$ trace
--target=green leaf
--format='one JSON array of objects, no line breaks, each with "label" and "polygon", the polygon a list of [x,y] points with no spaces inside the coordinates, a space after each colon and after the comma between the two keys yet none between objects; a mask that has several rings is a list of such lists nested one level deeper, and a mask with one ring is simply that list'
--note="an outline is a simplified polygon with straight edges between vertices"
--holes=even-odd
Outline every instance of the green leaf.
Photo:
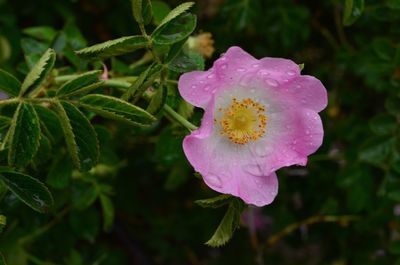
[{"label": "green leaf", "polygon": [[153,0],[152,3],[153,18],[154,22],[155,25],[159,25],[164,18],[169,14],[171,10],[169,6],[165,2],[161,1]]},{"label": "green leaf", "polygon": [[159,27],[153,32],[152,36],[153,42],[159,45],[170,45],[179,42],[187,37],[193,32],[196,27],[196,22],[197,20],[195,15],[188,13],[183,13],[178,16],[161,27]]},{"label": "green leaf", "polygon": [[195,203],[204,208],[218,208],[223,206],[231,202],[234,197],[228,194],[224,194],[211,198],[200,200],[196,200]]},{"label": "green leaf", "polygon": [[178,113],[183,117],[186,119],[188,119],[193,115],[194,111],[194,106],[189,103],[186,101],[182,99],[179,102],[178,109]]},{"label": "green leaf", "polygon": [[14,96],[14,97],[19,95],[21,87],[21,84],[19,80],[9,73],[0,69],[0,90],[4,92],[10,96]]},{"label": "green leaf", "polygon": [[0,265],[7,265],[7,264],[4,257],[2,253],[0,251]]},{"label": "green leaf", "polygon": [[63,133],[60,122],[57,115],[51,110],[43,106],[39,105],[34,105],[35,110],[40,120],[41,126],[43,131],[49,139],[50,140],[54,143],[58,141],[63,135]]},{"label": "green leaf", "polygon": [[152,13],[152,5],[150,0],[131,0],[132,4],[132,7],[133,15],[136,21],[140,24],[144,24],[146,25],[150,23],[152,19],[153,14]]},{"label": "green leaf", "polygon": [[9,132],[9,136],[10,143],[8,157],[8,161],[9,165],[14,165],[20,167],[27,165],[32,159],[36,153],[39,147],[40,133],[40,126],[39,119],[37,115],[35,110],[31,104],[21,102],[18,106],[15,112]]},{"label": "green leaf", "polygon": [[181,54],[182,49],[186,43],[188,39],[189,38],[186,38],[178,42],[173,44],[168,51],[168,54],[164,62],[164,63],[168,63],[175,59],[179,54]]},{"label": "green leaf", "polygon": [[102,116],[112,119],[121,121],[126,122],[133,125],[140,126],[147,126],[151,124],[157,119],[149,113],[142,109],[134,105],[122,100],[109,96],[98,94],[91,94],[81,98],[80,101],[81,106]]},{"label": "green leaf", "polygon": [[232,237],[234,232],[239,225],[240,221],[240,217],[242,212],[244,208],[243,202],[238,199],[236,199],[229,203],[228,209],[226,213],[218,227],[213,235],[210,240],[206,242],[207,245],[213,247],[218,247],[222,246],[228,242]]},{"label": "green leaf", "polygon": [[360,160],[376,165],[381,166],[384,164],[389,157],[395,147],[396,143],[396,139],[394,138],[388,138],[390,139],[382,138],[376,138],[369,141],[360,152],[359,155]]},{"label": "green leaf", "polygon": [[71,160],[63,154],[62,154],[57,157],[56,158],[53,162],[48,173],[46,182],[52,187],[58,189],[62,189],[68,186],[69,183],[72,175],[73,169],[73,165]]},{"label": "green leaf", "polygon": [[157,114],[162,109],[165,104],[167,97],[167,86],[162,84],[158,87],[158,88],[155,93],[152,97],[150,102],[146,110],[150,113],[153,114]]},{"label": "green leaf", "polygon": [[114,207],[112,202],[108,196],[104,195],[100,195],[100,201],[102,209],[103,215],[103,230],[107,232],[111,230],[113,225],[114,219],[114,215],[115,215],[114,211]]},{"label": "green leaf", "polygon": [[21,96],[27,93],[27,92],[32,93],[37,88],[38,88],[50,72],[54,65],[56,57],[56,52],[52,49],[48,49],[42,56],[36,64],[31,70],[25,78],[22,84],[21,90],[19,94]]},{"label": "green leaf", "polygon": [[362,15],[364,8],[364,0],[345,0],[344,10],[343,17],[343,25],[348,26],[352,24]]},{"label": "green leaf", "polygon": [[40,26],[36,27],[31,27],[23,29],[23,33],[39,40],[48,41],[46,42],[51,42],[57,34],[57,33],[52,27],[44,26]]},{"label": "green leaf", "polygon": [[380,135],[387,135],[395,132],[395,130],[397,126],[397,122],[396,118],[390,115],[386,114],[379,114],[377,115],[371,119],[369,124],[371,129],[375,134]]},{"label": "green leaf", "polygon": [[162,27],[164,25],[172,20],[178,16],[191,8],[194,4],[194,2],[187,2],[180,5],[175,8],[170,12],[169,12],[167,16],[163,19],[155,30],[155,31]]},{"label": "green leaf", "polygon": [[98,59],[110,57],[132,52],[138,49],[147,47],[149,41],[145,37],[141,36],[127,36],[101,43],[82,49],[76,52],[78,56],[88,59]]},{"label": "green leaf", "polygon": [[2,130],[10,126],[12,121],[13,120],[9,118],[4,116],[0,116],[0,130]]},{"label": "green leaf", "polygon": [[385,107],[388,111],[390,114],[395,115],[399,115],[400,113],[400,98],[398,97],[393,96],[388,98],[387,99],[385,102]]},{"label": "green leaf", "polygon": [[67,82],[60,87],[57,92],[56,95],[60,97],[70,96],[75,94],[78,92],[83,90],[86,91],[88,86],[97,85],[95,88],[99,87],[99,76],[101,73],[101,71],[92,71],[79,75],[73,79]]},{"label": "green leaf", "polygon": [[5,226],[6,226],[7,222],[6,216],[0,214],[0,234]]},{"label": "green leaf", "polygon": [[152,64],[144,71],[143,71],[135,81],[127,90],[122,97],[123,100],[128,101],[133,95],[133,101],[134,103],[138,101],[147,88],[152,85],[153,81],[158,77],[162,68],[162,66],[157,64]]},{"label": "green leaf", "polygon": [[74,164],[80,171],[88,171],[97,163],[99,155],[99,149],[97,136],[95,131],[89,121],[81,111],[73,105],[67,102],[62,101],[58,101],[55,106],[65,137],[68,149]]},{"label": "green leaf", "polygon": [[89,207],[95,202],[99,195],[98,190],[94,185],[90,185],[89,187],[85,186],[85,188],[79,195],[78,199],[74,201],[74,207],[79,210],[83,210],[88,208]]},{"label": "green leaf", "polygon": [[174,60],[168,64],[168,68],[173,71],[180,73],[181,73],[198,70],[204,70],[204,59],[199,53],[195,52],[191,52],[187,53],[181,52]]},{"label": "green leaf", "polygon": [[397,255],[400,255],[400,240],[398,240],[390,242],[389,249],[389,253]]},{"label": "green leaf", "polygon": [[35,167],[37,167],[40,165],[45,165],[51,157],[52,149],[50,142],[50,140],[46,136],[42,134],[40,138],[39,147],[34,157],[32,162]]},{"label": "green leaf", "polygon": [[51,194],[45,185],[35,178],[21,173],[9,171],[0,171],[0,178],[10,191],[16,195],[19,199],[36,211],[44,213],[53,205],[53,199]]}]

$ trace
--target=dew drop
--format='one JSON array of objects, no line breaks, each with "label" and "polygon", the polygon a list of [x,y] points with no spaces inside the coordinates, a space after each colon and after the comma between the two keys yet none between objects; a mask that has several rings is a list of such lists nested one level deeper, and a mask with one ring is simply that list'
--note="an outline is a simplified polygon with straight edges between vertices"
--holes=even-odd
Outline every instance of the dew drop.
[{"label": "dew drop", "polygon": [[310,135],[310,131],[308,130],[305,131],[306,135]]},{"label": "dew drop", "polygon": [[209,91],[210,90],[210,86],[208,85],[207,84],[204,88],[204,91]]},{"label": "dew drop", "polygon": [[216,89],[214,89],[210,92],[213,94],[217,93],[216,92]]},{"label": "dew drop", "polygon": [[198,87],[196,85],[192,85],[191,87],[192,89],[196,89]]},{"label": "dew drop", "polygon": [[246,70],[243,68],[237,68],[236,71],[239,72],[243,72]]},{"label": "dew drop", "polygon": [[213,77],[216,75],[213,74],[211,74],[206,77],[209,79],[215,78]]},{"label": "dew drop", "polygon": [[257,68],[261,65],[257,64],[253,64],[252,66],[253,68]]},{"label": "dew drop", "polygon": [[262,69],[258,71],[258,75],[262,76],[260,77],[269,76],[270,75],[269,71]]},{"label": "dew drop", "polygon": [[277,81],[276,80],[267,78],[266,80],[265,78],[265,82],[270,86],[273,87],[277,87],[279,85]]},{"label": "dew drop", "polygon": [[222,69],[226,69],[227,67],[227,65],[225,64],[223,64],[219,67]]},{"label": "dew drop", "polygon": [[293,76],[297,73],[296,72],[292,70],[288,70],[290,71],[287,71],[287,75],[292,76]]},{"label": "dew drop", "polygon": [[206,177],[208,183],[213,186],[217,188],[221,188],[222,186],[222,182],[219,176],[213,175],[208,175],[207,178]]},{"label": "dew drop", "polygon": [[302,88],[301,87],[301,85],[296,85],[295,87],[298,89]]},{"label": "dew drop", "polygon": [[276,196],[276,194],[277,194],[275,190],[272,190],[268,193],[272,196]]},{"label": "dew drop", "polygon": [[260,166],[257,164],[248,164],[243,166],[243,170],[250,174],[254,176],[263,176],[263,173]]}]

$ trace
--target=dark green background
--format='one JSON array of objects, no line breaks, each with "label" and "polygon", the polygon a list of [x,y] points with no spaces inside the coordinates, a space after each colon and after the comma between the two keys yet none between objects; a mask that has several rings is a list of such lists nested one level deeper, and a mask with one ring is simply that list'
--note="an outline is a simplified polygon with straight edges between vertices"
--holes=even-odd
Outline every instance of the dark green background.
[{"label": "dark green background", "polygon": [[[343,26],[344,1],[234,0],[204,0],[197,3],[192,11],[198,15],[197,33],[211,32],[215,40],[215,59],[230,46],[237,45],[259,58],[268,56],[290,58],[305,65],[303,73],[317,76],[327,88],[329,95],[329,105],[322,113],[325,131],[324,143],[317,153],[311,156],[307,168],[293,167],[279,170],[280,191],[274,203],[263,208],[260,214],[267,219],[265,226],[256,231],[257,242],[244,225],[225,248],[212,249],[203,244],[212,234],[223,215],[223,210],[202,209],[192,201],[215,195],[193,173],[181,150],[182,132],[171,127],[165,118],[156,129],[141,130],[99,119],[93,122],[107,126],[96,128],[105,149],[102,159],[112,166],[112,172],[98,178],[101,183],[113,188],[113,199],[116,215],[115,223],[110,232],[102,232],[100,203],[90,204],[89,183],[72,179],[60,184],[47,179],[55,199],[57,211],[45,215],[34,212],[8,193],[0,203],[0,214],[7,214],[8,224],[0,238],[0,248],[5,256],[14,260],[9,265],[43,264],[145,264],[330,264],[335,265],[400,264],[400,134],[400,0],[365,1],[365,7],[360,17],[351,25]],[[35,26],[49,26],[65,34],[64,39],[50,45],[65,53],[57,66],[86,67],[66,56],[67,51],[126,35],[139,34],[139,29],[132,17],[129,0],[70,0],[47,1],[0,0],[0,67],[20,77],[27,71],[26,63],[40,55],[47,46],[23,33],[24,28]],[[301,227],[268,248],[266,242],[269,237],[287,226],[315,215],[354,215],[359,217],[358,221],[321,223]],[[121,74],[132,75],[126,65],[141,57],[141,52],[112,61],[105,61],[110,69]],[[23,248],[17,239],[31,235],[53,220],[56,215],[60,217],[56,224]],[[36,174],[44,180],[52,172],[45,162]],[[74,205],[65,215],[60,215],[65,205]],[[163,1],[172,8],[182,1]],[[5,59],[4,51],[11,48],[11,56]],[[196,113],[193,119],[197,123],[201,113]],[[205,62],[209,66],[213,63],[211,58]],[[68,164],[64,167],[58,173],[68,170]]]}]

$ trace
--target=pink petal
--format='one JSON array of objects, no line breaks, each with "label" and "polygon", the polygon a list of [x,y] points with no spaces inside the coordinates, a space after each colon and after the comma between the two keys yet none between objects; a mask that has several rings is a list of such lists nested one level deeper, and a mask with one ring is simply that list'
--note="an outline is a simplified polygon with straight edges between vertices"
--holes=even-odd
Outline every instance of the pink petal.
[{"label": "pink petal", "polygon": [[[218,192],[229,194],[242,198],[247,203],[262,206],[271,203],[277,194],[278,184],[275,173],[270,173],[263,175],[262,171],[258,176],[253,174],[252,164],[254,159],[250,151],[247,147],[242,151],[235,150],[236,146],[232,145],[226,138],[220,136],[213,131],[214,124],[213,119],[213,102],[206,108],[206,112],[203,118],[201,127],[190,135],[185,137],[183,144],[185,155],[196,171],[202,175],[207,185]],[[260,166],[257,170],[263,170]]]},{"label": "pink petal", "polygon": [[[323,138],[323,129],[322,122],[319,116],[315,111],[308,109],[295,109],[284,112],[271,115],[269,128],[264,139],[264,145],[266,149],[264,154],[260,151],[256,152],[259,156],[257,163],[264,166],[264,173],[272,172],[282,167],[294,165],[306,165],[307,161],[307,156],[315,152],[321,146]],[[262,149],[262,142],[255,148]]]},{"label": "pink petal", "polygon": [[180,76],[178,83],[179,91],[182,97],[187,101],[196,107],[200,107],[204,108],[210,100],[215,92],[216,86],[218,84],[217,77],[214,73],[212,68],[208,71],[195,71],[184,74]]},{"label": "pink petal", "polygon": [[311,109],[317,112],[319,112],[324,109],[327,105],[328,101],[327,95],[327,91],[321,82],[321,81],[312,76],[305,75],[303,76],[297,76],[287,85],[288,91],[291,95],[294,101],[296,101],[301,107]]},{"label": "pink petal", "polygon": [[256,59],[238,47],[231,47],[227,52],[214,62],[214,66],[207,71],[194,71],[181,75],[178,82],[179,92],[184,99],[195,106],[204,108],[208,103],[209,101],[218,90],[225,88],[237,80],[247,72],[247,69],[254,70],[256,69],[250,68],[251,64],[258,62]]}]

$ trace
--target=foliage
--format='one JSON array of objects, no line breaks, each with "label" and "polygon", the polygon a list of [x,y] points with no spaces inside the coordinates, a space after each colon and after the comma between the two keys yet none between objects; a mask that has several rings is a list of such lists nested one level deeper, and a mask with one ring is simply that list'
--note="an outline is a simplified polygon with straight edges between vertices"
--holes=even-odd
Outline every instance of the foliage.
[{"label": "foliage", "polygon": [[[0,0],[0,248],[0,264],[18,265],[39,264],[305,264],[400,264],[400,133],[400,2],[396,0],[373,1],[355,0],[310,1],[274,0],[237,0],[188,2],[165,0],[44,1]],[[329,90],[329,105],[323,116],[325,139],[322,147],[310,160],[306,168],[294,167],[278,171],[280,189],[277,200],[260,210],[245,206],[239,199],[224,195],[217,195],[205,187],[186,161],[181,146],[183,137],[199,124],[202,113],[181,99],[176,89],[180,73],[208,68],[219,55],[232,45],[241,46],[258,58],[267,56],[291,58],[303,67],[302,72],[318,76]],[[201,51],[189,45],[203,31],[212,32],[217,52],[206,62]]]}]

